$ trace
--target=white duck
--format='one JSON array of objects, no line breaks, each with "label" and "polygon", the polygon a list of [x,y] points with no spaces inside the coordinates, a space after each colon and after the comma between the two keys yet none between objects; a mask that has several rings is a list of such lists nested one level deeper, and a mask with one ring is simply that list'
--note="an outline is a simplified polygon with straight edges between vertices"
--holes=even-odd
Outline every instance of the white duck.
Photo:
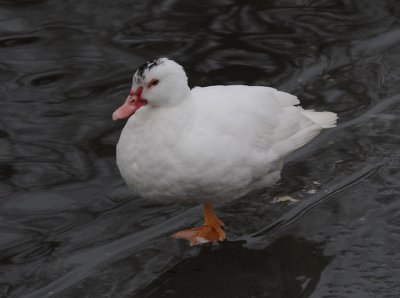
[{"label": "white duck", "polygon": [[122,132],[117,148],[117,163],[122,176],[128,185],[136,190],[139,195],[147,199],[165,202],[172,201],[194,201],[204,204],[204,222],[203,226],[177,232],[172,237],[190,240],[191,245],[225,239],[222,222],[214,213],[212,204],[227,202],[241,197],[252,190],[270,186],[279,180],[285,156],[312,140],[324,128],[335,127],[337,115],[331,112],[318,112],[302,109],[296,96],[267,87],[237,85],[188,88],[186,73],[179,64],[165,57],[145,63],[134,73],[132,88],[124,104],[113,113],[114,120],[130,117]]}]

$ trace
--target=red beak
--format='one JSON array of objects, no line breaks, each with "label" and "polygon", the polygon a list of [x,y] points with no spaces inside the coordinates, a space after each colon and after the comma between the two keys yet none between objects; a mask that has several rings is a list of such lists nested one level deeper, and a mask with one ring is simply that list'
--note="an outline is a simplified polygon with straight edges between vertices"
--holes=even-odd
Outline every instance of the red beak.
[{"label": "red beak", "polygon": [[132,89],[124,104],[117,109],[112,115],[112,119],[115,121],[117,120],[126,118],[130,116],[135,113],[136,110],[143,106],[147,104],[147,101],[141,98],[141,94],[143,89],[143,87],[139,87],[136,91]]}]

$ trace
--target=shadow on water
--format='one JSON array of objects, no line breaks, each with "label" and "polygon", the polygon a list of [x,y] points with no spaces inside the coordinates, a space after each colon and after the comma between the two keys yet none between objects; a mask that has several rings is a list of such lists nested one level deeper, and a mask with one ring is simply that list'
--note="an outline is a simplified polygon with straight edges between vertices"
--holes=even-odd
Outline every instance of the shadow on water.
[{"label": "shadow on water", "polygon": [[185,259],[162,275],[144,289],[138,293],[138,297],[309,297],[318,283],[321,273],[332,258],[324,255],[320,244],[310,242],[303,239],[286,236],[275,241],[267,247],[261,250],[253,250],[243,247],[243,242],[225,242],[218,249],[203,248],[197,256]]}]

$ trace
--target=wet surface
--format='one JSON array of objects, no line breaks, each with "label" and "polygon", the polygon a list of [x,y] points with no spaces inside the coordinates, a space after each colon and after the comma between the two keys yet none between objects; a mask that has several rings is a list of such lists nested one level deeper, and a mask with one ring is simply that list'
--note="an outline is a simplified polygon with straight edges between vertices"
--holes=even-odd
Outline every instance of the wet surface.
[{"label": "wet surface", "polygon": [[[0,297],[375,297],[398,297],[400,292],[400,183],[400,121],[399,65],[400,41],[399,6],[396,1],[271,1],[241,1],[203,2],[173,1],[2,1],[0,5],[0,93]],[[227,225],[229,241],[218,247],[191,248],[166,236],[180,228],[199,223],[202,211],[196,206],[157,205],[133,196],[124,184],[115,165],[115,146],[124,123],[111,121],[111,114],[127,95],[133,71],[146,60],[166,55],[180,62],[188,73],[190,85],[231,84],[268,85],[299,95],[304,107],[335,111],[340,115],[339,126],[323,133],[319,138],[289,157],[280,183],[272,189],[265,189],[218,209],[218,213]],[[276,203],[272,198],[278,194],[290,195],[300,201]]]}]

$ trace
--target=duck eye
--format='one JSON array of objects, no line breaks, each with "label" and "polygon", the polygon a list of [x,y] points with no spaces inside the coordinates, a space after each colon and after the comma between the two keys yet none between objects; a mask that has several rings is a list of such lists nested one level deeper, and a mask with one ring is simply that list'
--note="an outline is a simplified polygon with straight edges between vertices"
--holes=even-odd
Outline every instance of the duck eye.
[{"label": "duck eye", "polygon": [[153,79],[153,81],[152,79],[148,85],[149,87],[158,85],[159,84],[159,80],[155,79]]}]

